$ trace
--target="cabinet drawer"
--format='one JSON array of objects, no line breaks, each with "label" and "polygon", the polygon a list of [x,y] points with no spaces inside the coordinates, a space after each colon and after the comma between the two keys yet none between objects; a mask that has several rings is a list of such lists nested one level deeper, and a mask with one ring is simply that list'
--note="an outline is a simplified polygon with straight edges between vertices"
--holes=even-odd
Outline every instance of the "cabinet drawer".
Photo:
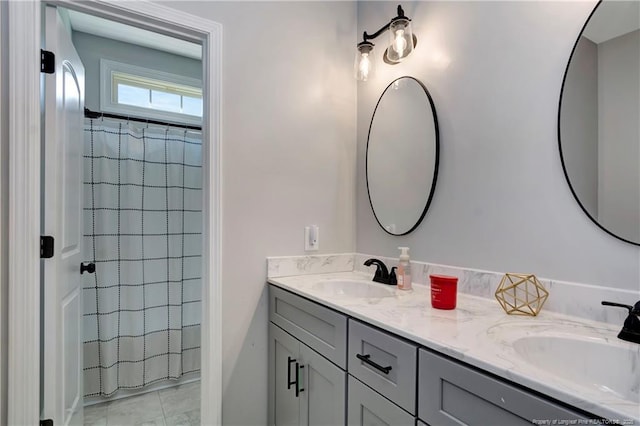
[{"label": "cabinet drawer", "polygon": [[[416,414],[416,380],[417,346],[360,322],[350,319],[349,326],[348,369],[349,373],[412,414]],[[381,367],[387,371],[382,371]]]},{"label": "cabinet drawer", "polygon": [[411,415],[353,377],[349,375],[348,388],[348,426],[413,426],[415,423],[415,418]]},{"label": "cabinet drawer", "polygon": [[584,416],[505,382],[479,372],[469,367],[420,348],[419,355],[418,417],[429,424],[446,425],[531,425],[534,419],[560,419],[567,420],[588,419]]},{"label": "cabinet drawer", "polygon": [[270,295],[270,304],[269,308],[271,321],[340,367],[346,370],[346,350],[347,340],[346,335],[347,317],[313,302],[271,285],[269,289]]}]

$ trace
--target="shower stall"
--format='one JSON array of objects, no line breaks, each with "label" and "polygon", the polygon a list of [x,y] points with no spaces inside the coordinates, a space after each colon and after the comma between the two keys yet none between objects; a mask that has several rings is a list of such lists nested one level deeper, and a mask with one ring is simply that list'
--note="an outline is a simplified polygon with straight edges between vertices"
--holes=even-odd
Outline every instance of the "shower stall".
[{"label": "shower stall", "polygon": [[84,314],[84,394],[86,400],[98,400],[145,391],[152,386],[167,386],[199,378],[200,346],[202,246],[202,165],[201,132],[177,126],[152,124],[124,119],[100,118],[86,118],[84,128],[84,262],[95,264],[95,273],[82,275]]}]

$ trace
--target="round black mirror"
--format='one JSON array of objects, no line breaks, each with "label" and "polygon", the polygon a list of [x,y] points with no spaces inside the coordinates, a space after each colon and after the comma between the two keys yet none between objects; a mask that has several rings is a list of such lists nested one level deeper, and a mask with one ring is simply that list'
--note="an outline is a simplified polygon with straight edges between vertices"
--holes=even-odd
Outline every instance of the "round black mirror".
[{"label": "round black mirror", "polygon": [[439,136],[436,112],[432,98],[424,85],[414,77],[402,77],[393,81],[383,92],[377,104],[372,117],[368,136],[366,156],[366,177],[369,199],[376,220],[385,231],[393,235],[406,235],[418,226],[426,214],[434,194],[439,164]]},{"label": "round black mirror", "polygon": [[566,179],[577,202],[592,221],[607,233],[631,244],[640,245],[640,127],[638,123],[640,112],[640,1],[601,1],[596,6],[584,26],[574,46],[565,72],[559,105],[558,120],[558,137],[560,154]]}]

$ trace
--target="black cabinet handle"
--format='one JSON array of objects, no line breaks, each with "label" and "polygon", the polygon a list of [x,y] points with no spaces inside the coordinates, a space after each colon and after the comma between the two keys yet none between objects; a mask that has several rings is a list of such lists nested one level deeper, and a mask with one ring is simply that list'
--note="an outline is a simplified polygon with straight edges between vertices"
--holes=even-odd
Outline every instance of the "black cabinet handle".
[{"label": "black cabinet handle", "polygon": [[390,374],[389,373],[392,369],[392,367],[390,366],[383,367],[370,359],[371,355],[369,354],[366,355],[356,354],[356,357],[365,363],[369,365],[386,374]]},{"label": "black cabinet handle", "polygon": [[289,356],[288,358],[287,373],[287,387],[288,391],[290,389],[292,385],[297,384],[297,362],[296,365],[296,379],[295,381],[291,381],[291,374],[290,370],[291,364],[296,362],[297,361]]},{"label": "black cabinet handle", "polygon": [[300,387],[300,369],[304,369],[304,365],[300,365],[296,362],[296,382],[295,380],[296,386],[296,390],[295,388],[296,393],[296,397],[299,397],[299,393],[304,391],[305,389]]},{"label": "black cabinet handle", "polygon": [[91,274],[95,273],[95,263],[89,263],[85,265],[86,264],[82,263],[80,265],[80,273],[82,274],[85,272],[87,272]]}]

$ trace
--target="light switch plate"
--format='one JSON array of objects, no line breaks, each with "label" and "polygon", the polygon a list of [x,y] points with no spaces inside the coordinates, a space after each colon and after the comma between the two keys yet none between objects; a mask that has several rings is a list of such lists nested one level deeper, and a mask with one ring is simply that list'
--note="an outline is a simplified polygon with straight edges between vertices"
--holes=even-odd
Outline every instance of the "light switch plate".
[{"label": "light switch plate", "polygon": [[319,250],[319,227],[316,225],[305,226],[304,240],[305,242],[305,251],[315,251]]}]

